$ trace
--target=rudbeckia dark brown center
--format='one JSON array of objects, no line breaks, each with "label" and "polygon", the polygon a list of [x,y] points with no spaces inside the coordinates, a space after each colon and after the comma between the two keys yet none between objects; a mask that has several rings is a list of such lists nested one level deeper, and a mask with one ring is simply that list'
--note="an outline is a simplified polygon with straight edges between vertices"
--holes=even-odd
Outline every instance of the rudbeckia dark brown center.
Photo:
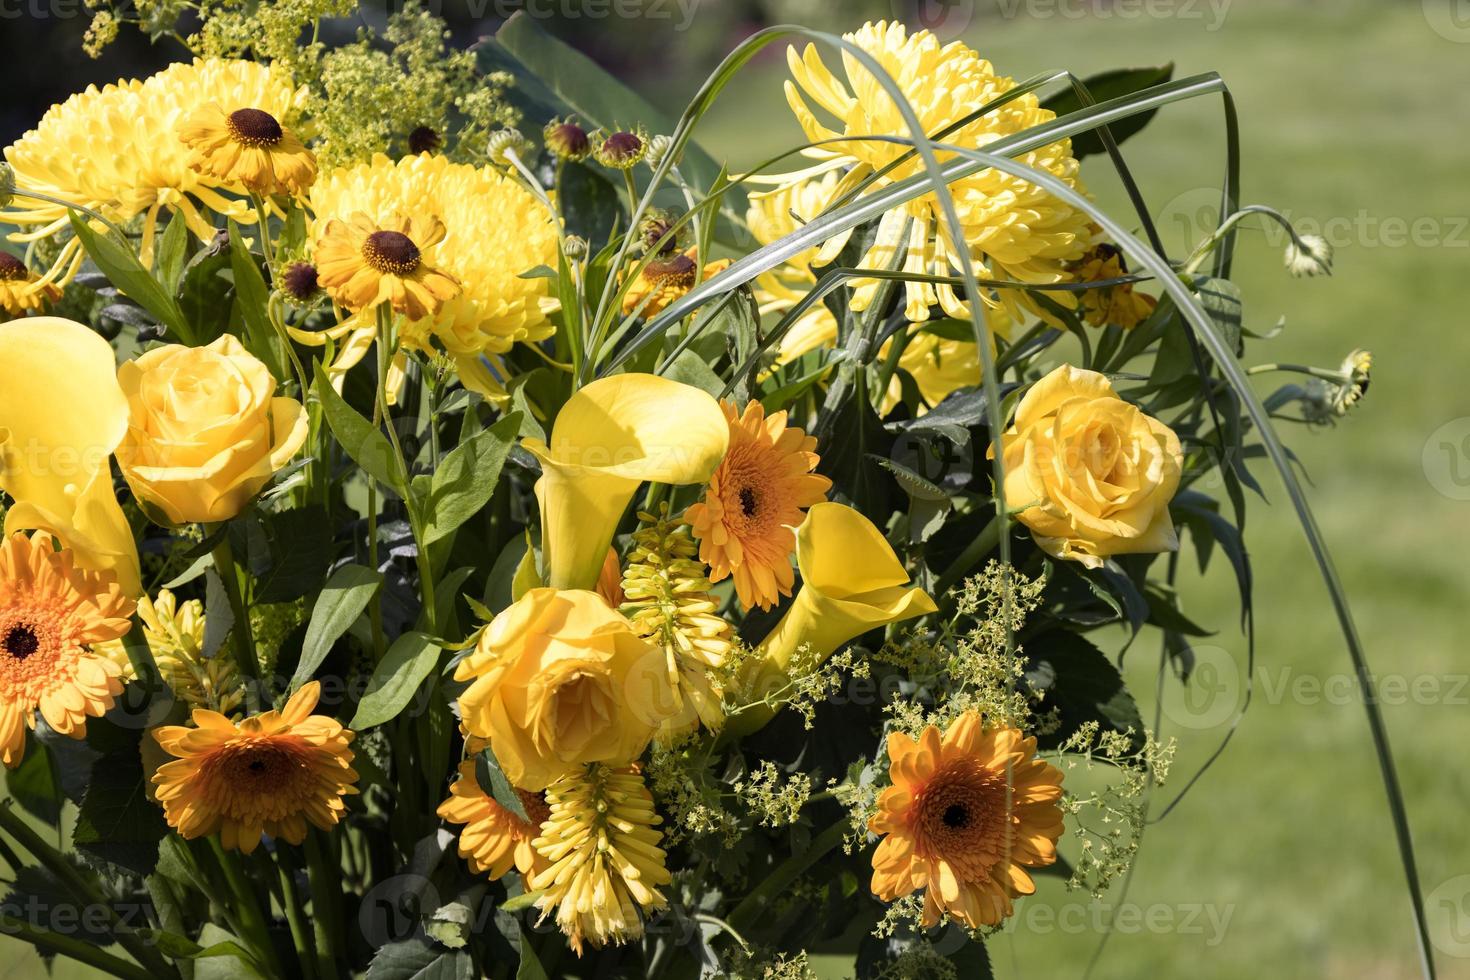
[{"label": "rudbeckia dark brown center", "polygon": [[443,144],[443,139],[437,131],[427,126],[419,126],[410,133],[407,140],[409,149],[412,154],[416,155],[437,150]]},{"label": "rudbeckia dark brown center", "polygon": [[627,131],[620,131],[612,134],[606,138],[601,147],[601,152],[608,160],[620,163],[625,161],[636,160],[643,150],[643,142],[638,135]]},{"label": "rudbeckia dark brown center", "polygon": [[23,660],[35,652],[39,646],[39,640],[33,628],[24,624],[12,625],[0,643],[6,653],[18,660]]},{"label": "rudbeckia dark brown center", "polygon": [[418,267],[421,259],[420,250],[408,236],[399,232],[383,230],[375,232],[368,236],[362,248],[363,257],[379,272],[401,276],[410,274]]},{"label": "rudbeckia dark brown center", "polygon": [[270,113],[254,108],[241,108],[228,115],[228,128],[231,136],[236,142],[253,147],[269,147],[278,144],[284,135],[281,125]]},{"label": "rudbeckia dark brown center", "polygon": [[283,287],[288,294],[299,301],[306,301],[313,297],[319,289],[318,274],[314,266],[305,262],[297,262],[287,268],[282,278]]},{"label": "rudbeckia dark brown center", "polygon": [[0,281],[7,281],[24,280],[28,278],[28,269],[22,261],[9,253],[0,252]]},{"label": "rudbeckia dark brown center", "polygon": [[659,287],[671,287],[683,289],[691,289],[697,279],[697,264],[691,256],[682,253],[667,259],[661,259],[650,262],[645,266],[644,277]]}]

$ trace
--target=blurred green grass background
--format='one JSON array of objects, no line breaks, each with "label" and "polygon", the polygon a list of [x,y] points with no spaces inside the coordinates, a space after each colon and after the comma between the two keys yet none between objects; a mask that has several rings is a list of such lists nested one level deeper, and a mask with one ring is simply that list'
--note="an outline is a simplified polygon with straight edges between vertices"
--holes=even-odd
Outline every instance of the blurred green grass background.
[{"label": "blurred green grass background", "polygon": [[[1470,336],[1463,328],[1470,291],[1470,193],[1465,176],[1470,148],[1470,26],[1447,1],[1119,0],[1081,17],[1085,3],[1063,0],[999,0],[947,26],[1015,78],[1062,67],[1084,76],[1113,67],[1177,62],[1177,76],[1215,69],[1233,89],[1242,117],[1245,201],[1279,207],[1338,246],[1333,278],[1295,281],[1281,267],[1281,237],[1255,226],[1241,235],[1235,276],[1244,291],[1247,324],[1260,332],[1286,317],[1281,337],[1251,345],[1246,362],[1283,361],[1333,366],[1355,346],[1374,351],[1373,384],[1363,404],[1334,430],[1287,429],[1286,436],[1313,482],[1309,494],[1335,555],[1375,672],[1388,685],[1386,715],[1408,804],[1443,977],[1470,977],[1470,878],[1470,836],[1465,831],[1470,779],[1463,748],[1470,730],[1465,555],[1470,548],[1470,501],[1454,498],[1455,463],[1470,474],[1470,422],[1441,450],[1442,426],[1470,416]],[[1167,819],[1148,828],[1126,898],[1116,887],[1098,904],[1046,877],[1008,930],[988,944],[998,977],[1081,977],[1113,910],[1120,920],[1092,976],[1401,978],[1418,975],[1407,897],[1362,707],[1352,696],[1350,663],[1306,545],[1273,475],[1256,467],[1272,504],[1253,499],[1246,536],[1257,575],[1258,671],[1254,701],[1226,753]],[[1234,582],[1223,562],[1206,577],[1182,576],[1187,613],[1220,633],[1201,642],[1198,684],[1188,693],[1166,678],[1162,733],[1180,742],[1174,776],[1155,799],[1169,801],[1217,745],[1242,690],[1246,645],[1236,625]],[[1200,233],[1198,212],[1210,208],[1223,160],[1222,114],[1218,99],[1169,107],[1124,148],[1170,249],[1181,255]],[[780,95],[784,65],[775,57],[752,64],[725,93],[697,137],[736,171],[792,144],[800,135]],[[1158,673],[1157,642],[1145,636],[1125,656],[1125,674],[1151,718]],[[769,18],[855,28],[867,9],[795,3]],[[1090,189],[1117,215],[1128,211],[1107,163],[1092,157],[1085,166]],[[0,979],[39,976],[35,955],[14,941],[0,943]],[[658,103],[676,106],[699,79],[665,78],[640,84]],[[92,975],[57,960],[58,979]]]}]

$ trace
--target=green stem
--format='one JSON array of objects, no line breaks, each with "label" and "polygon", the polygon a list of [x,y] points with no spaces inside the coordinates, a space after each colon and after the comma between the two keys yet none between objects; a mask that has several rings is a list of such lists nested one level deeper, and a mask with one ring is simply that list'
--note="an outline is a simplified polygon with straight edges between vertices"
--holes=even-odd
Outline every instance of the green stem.
[{"label": "green stem", "polygon": [[0,933],[28,942],[40,950],[65,956],[124,980],[157,980],[156,975],[143,967],[108,953],[92,943],[34,926],[19,918],[0,912]]},{"label": "green stem", "polygon": [[316,980],[317,951],[314,946],[313,935],[308,928],[300,898],[297,892],[288,852],[284,849],[278,849],[276,856],[278,873],[282,894],[282,903],[304,980]]},{"label": "green stem", "polygon": [[732,912],[727,921],[732,932],[742,934],[753,924],[756,916],[763,912],[768,901],[787,890],[791,884],[841,842],[851,828],[850,822],[845,818],[830,827],[812,841],[804,851],[793,854],[774,869]]},{"label": "green stem", "polygon": [[313,828],[308,830],[305,844],[312,901],[312,923],[314,934],[319,980],[335,980],[338,976],[337,963],[342,961],[344,955],[339,946],[342,936],[340,899],[342,884],[339,866],[331,866],[325,858],[317,831]]},{"label": "green stem", "polygon": [[205,526],[206,537],[218,530],[218,540],[213,550],[215,568],[223,585],[234,621],[230,631],[231,643],[237,667],[245,681],[247,705],[251,714],[259,713],[269,697],[263,686],[249,618],[249,608],[241,587],[240,572],[234,557],[228,528],[217,526]]},{"label": "green stem", "polygon": [[13,192],[13,196],[34,199],[62,206],[101,222],[105,225],[124,242],[128,241],[127,235],[120,226],[93,209],[43,193],[16,188]]},{"label": "green stem", "polygon": [[249,943],[269,973],[274,976],[285,976],[270,938],[268,924],[261,909],[258,896],[250,882],[243,873],[237,855],[223,848],[216,837],[209,837],[208,842],[234,896],[237,919],[244,934],[240,938]]}]

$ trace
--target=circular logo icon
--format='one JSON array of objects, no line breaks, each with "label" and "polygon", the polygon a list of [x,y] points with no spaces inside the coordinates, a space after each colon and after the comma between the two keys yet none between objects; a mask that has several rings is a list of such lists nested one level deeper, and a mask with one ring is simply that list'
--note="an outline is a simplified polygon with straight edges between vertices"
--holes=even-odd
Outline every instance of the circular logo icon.
[{"label": "circular logo icon", "polygon": [[1431,941],[1436,949],[1448,956],[1460,958],[1470,957],[1470,875],[1459,875],[1442,883],[1427,895],[1425,912]]},{"label": "circular logo icon", "polygon": [[974,19],[976,5],[974,0],[890,0],[890,8],[894,19],[902,22],[913,30],[927,30],[944,42],[956,39],[970,27]]},{"label": "circular logo icon", "polygon": [[1470,43],[1470,0],[1422,0],[1422,10],[1424,18],[1431,29],[1442,38],[1457,43]]},{"label": "circular logo icon", "polygon": [[1451,420],[1440,426],[1430,435],[1422,450],[1421,462],[1426,477],[1435,490],[1447,498],[1464,501],[1470,500],[1470,415]]},{"label": "circular logo icon", "polygon": [[1221,195],[1219,188],[1198,187],[1181,192],[1155,212],[1155,224],[1162,240],[1171,253],[1177,250],[1179,255],[1187,255],[1219,226]]},{"label": "circular logo icon", "polygon": [[436,889],[427,877],[412,872],[388,877],[364,894],[358,913],[358,925],[365,940],[373,949],[390,942],[406,940],[414,934],[422,917],[438,909],[441,903]]},{"label": "circular logo icon", "polygon": [[1214,728],[1228,721],[1240,709],[1244,696],[1244,681],[1240,667],[1228,651],[1218,646],[1200,645],[1189,647],[1194,661],[1188,680],[1172,693],[1164,695],[1164,714],[1173,722],[1184,728],[1196,730]]}]

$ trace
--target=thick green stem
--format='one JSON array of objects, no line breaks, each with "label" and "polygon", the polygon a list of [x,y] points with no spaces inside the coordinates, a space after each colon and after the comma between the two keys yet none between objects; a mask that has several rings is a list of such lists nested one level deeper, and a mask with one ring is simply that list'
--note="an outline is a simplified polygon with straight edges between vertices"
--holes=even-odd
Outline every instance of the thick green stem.
[{"label": "thick green stem", "polygon": [[[305,843],[312,902],[312,919],[319,980],[337,980],[339,963],[344,955],[340,947],[343,927],[340,902],[342,884],[339,865],[326,859],[316,829],[309,829]],[[335,857],[335,842],[328,839]]]},{"label": "thick green stem", "polygon": [[732,932],[743,934],[753,924],[755,917],[763,912],[768,901],[787,890],[792,883],[841,842],[851,828],[850,822],[844,818],[813,839],[805,850],[791,855],[771,872],[732,912],[727,921]]},{"label": "thick green stem", "polygon": [[223,585],[234,621],[230,630],[231,644],[237,668],[245,682],[247,705],[251,714],[260,712],[271,699],[262,682],[249,615],[249,608],[242,590],[240,572],[234,557],[228,528],[206,526],[205,531],[206,536],[218,530],[218,539],[213,551],[215,569]]},{"label": "thick green stem", "polygon": [[316,968],[318,957],[313,935],[308,927],[300,897],[297,891],[288,853],[283,848],[276,853],[277,868],[282,894],[282,904],[287,920],[302,975],[305,980],[317,980]]},{"label": "thick green stem", "polygon": [[270,938],[268,924],[261,907],[258,895],[243,872],[237,854],[224,850],[216,837],[210,837],[209,845],[225,876],[233,896],[237,921],[244,934],[240,938],[248,942],[271,976],[284,976],[280,962]]}]

